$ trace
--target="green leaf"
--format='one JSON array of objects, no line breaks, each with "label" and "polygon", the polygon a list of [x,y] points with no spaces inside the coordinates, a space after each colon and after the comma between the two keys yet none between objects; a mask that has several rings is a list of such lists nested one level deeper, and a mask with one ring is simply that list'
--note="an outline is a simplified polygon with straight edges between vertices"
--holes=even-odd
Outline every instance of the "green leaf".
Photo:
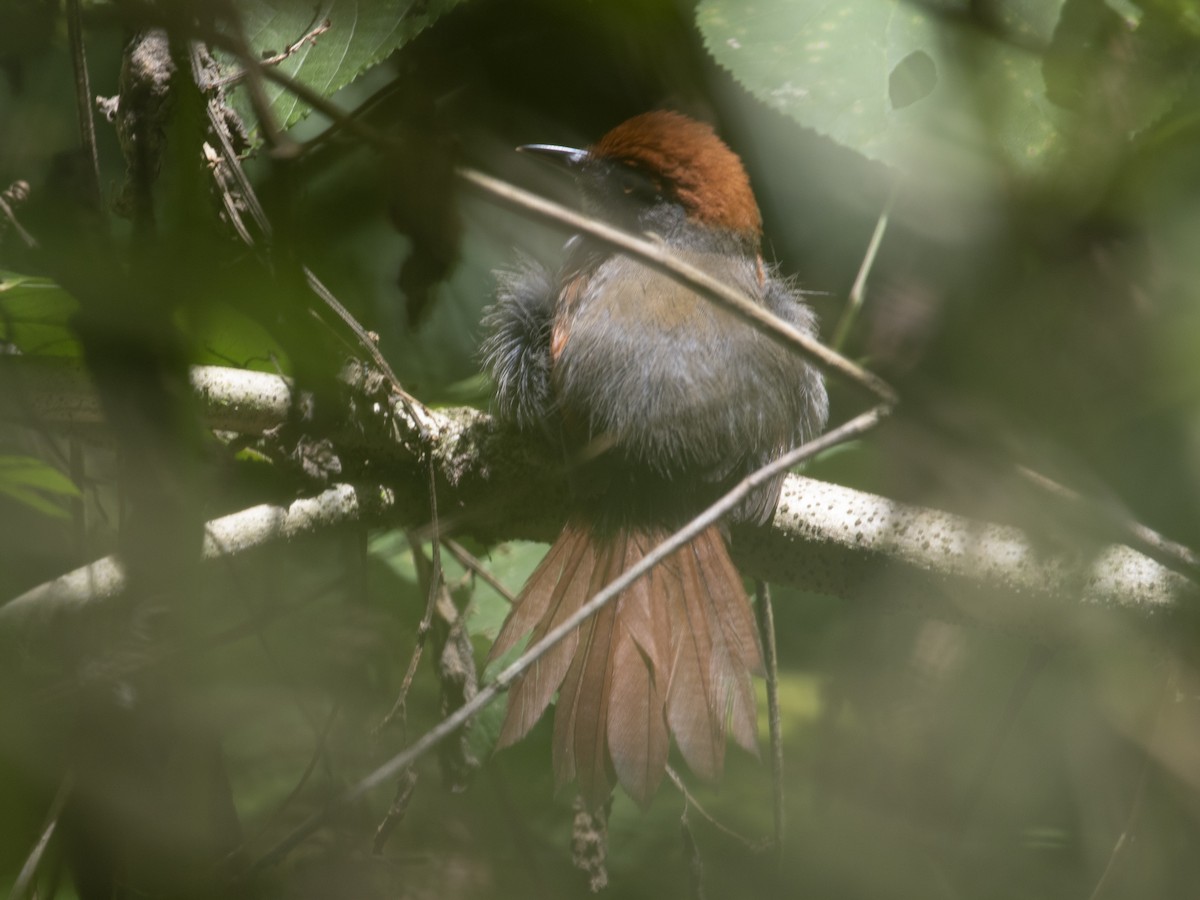
[{"label": "green leaf", "polygon": [[60,472],[35,457],[9,455],[0,457],[0,493],[22,504],[52,517],[65,518],[69,513],[60,499],[64,497],[79,497],[80,493],[76,485]]},{"label": "green leaf", "polygon": [[[530,575],[547,553],[548,547],[542,543],[515,541],[496,546],[483,561],[497,580],[515,594],[519,592]],[[474,636],[484,636],[490,643],[495,637],[512,606],[480,578],[476,583],[473,603],[469,620],[470,633]]]},{"label": "green leaf", "polygon": [[285,351],[261,323],[230,305],[219,301],[211,301],[201,308],[191,326],[196,337],[197,352],[193,362],[203,365],[228,365],[270,372],[280,370],[287,372],[290,368],[290,362]]},{"label": "green leaf", "polygon": [[23,353],[60,356],[78,356],[80,352],[79,344],[69,324],[70,318],[78,311],[78,303],[50,279],[0,271],[0,344],[11,344]]},{"label": "green leaf", "polygon": [[1062,114],[1047,99],[1041,71],[1042,49],[1049,44],[1063,0],[1002,0],[987,7],[991,14],[985,25],[967,18],[967,3],[923,3],[895,0],[701,0],[696,19],[710,54],[757,98],[801,123],[868,157],[905,171],[946,161],[986,163],[998,156],[1010,169],[1042,171],[1065,149],[1058,122]]},{"label": "green leaf", "polygon": [[[330,28],[298,47],[279,64],[279,70],[298,79],[324,96],[329,96],[402,47],[463,0],[329,0],[321,5],[282,0],[248,0],[240,4],[245,31],[252,47],[266,58],[286,51],[326,20]],[[280,87],[268,82],[266,91],[271,110],[279,127],[288,128],[307,115],[311,108]],[[250,109],[243,90],[239,92],[239,105],[244,114]]]}]

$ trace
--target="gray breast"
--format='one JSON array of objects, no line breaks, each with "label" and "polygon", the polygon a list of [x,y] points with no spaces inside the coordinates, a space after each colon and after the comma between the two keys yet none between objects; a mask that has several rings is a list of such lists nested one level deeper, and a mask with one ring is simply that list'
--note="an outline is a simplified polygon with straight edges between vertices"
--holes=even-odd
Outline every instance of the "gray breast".
[{"label": "gray breast", "polygon": [[[663,275],[627,258],[612,258],[601,265],[579,299],[570,322],[569,335],[555,369],[555,387],[562,410],[571,420],[587,423],[592,437],[607,435],[625,455],[667,473],[677,469],[722,467],[780,452],[804,429],[811,404],[811,373],[802,361],[736,318]],[[767,300],[753,261],[744,259],[730,265],[726,256],[697,253],[688,259],[762,302]],[[804,324],[811,330],[811,314],[793,298]]]}]

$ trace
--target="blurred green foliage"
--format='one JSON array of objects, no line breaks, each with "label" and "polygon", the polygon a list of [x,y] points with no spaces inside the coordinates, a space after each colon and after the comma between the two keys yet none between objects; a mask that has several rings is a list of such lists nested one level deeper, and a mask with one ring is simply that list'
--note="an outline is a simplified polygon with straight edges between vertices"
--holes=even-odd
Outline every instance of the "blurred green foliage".
[{"label": "blurred green foliage", "polygon": [[[422,758],[412,802],[377,856],[370,848],[392,798],[387,786],[350,805],[280,863],[246,880],[229,880],[296,826],[443,717],[436,623],[400,719],[379,727],[399,694],[429,595],[424,537],[353,529],[202,567],[194,563],[204,520],[316,489],[280,460],[206,431],[187,400],[186,366],[206,362],[287,374],[321,398],[356,345],[303,284],[307,265],[369,331],[407,388],[427,403],[487,403],[477,364],[478,322],[498,269],[520,252],[554,261],[565,236],[456,189],[452,166],[471,165],[572,202],[571,188],[510,151],[527,141],[584,145],[629,115],[662,105],[710,119],[746,161],[765,215],[768,253],[801,282],[831,335],[881,210],[890,209],[888,229],[847,348],[898,385],[904,404],[886,429],[815,461],[808,474],[982,519],[1018,523],[1059,551],[1087,553],[1098,526],[1022,486],[1012,464],[1030,465],[1185,543],[1200,544],[1200,114],[1200,21],[1193,1],[703,0],[396,2],[83,2],[83,26],[94,95],[116,94],[128,39],[149,24],[170,27],[178,81],[160,128],[165,148],[131,221],[112,214],[132,167],[112,125],[98,119],[99,201],[80,151],[68,29],[57,1],[2,0],[0,29],[0,351],[7,357],[61,355],[85,361],[114,427],[65,432],[33,410],[0,426],[0,599],[120,548],[138,579],[128,601],[63,622],[51,647],[0,636],[0,885],[15,884],[62,784],[74,786],[34,880],[38,896],[584,896],[587,882],[570,864],[571,794],[553,790],[547,721],[520,745],[491,756],[500,708],[481,715],[459,749],[482,763],[465,792],[444,790],[445,758]],[[1079,606],[1071,596],[1029,632],[1014,634],[932,612],[890,612],[912,588],[880,576],[851,599],[776,590],[789,835],[778,868],[760,843],[771,831],[769,767],[734,751],[723,784],[688,786],[733,837],[666,785],[646,813],[619,795],[609,825],[610,896],[689,896],[689,851],[679,832],[685,815],[708,897],[1188,898],[1200,875],[1200,693],[1191,610],[1146,619]],[[186,38],[197,26],[245,36],[263,57],[284,51],[327,17],[331,25],[278,66],[406,149],[385,154],[346,127],[333,127],[278,83],[263,84],[269,110],[293,144],[257,147],[244,164],[271,226],[268,234],[241,208],[254,245],[238,240],[202,145],[217,143],[189,69]],[[446,582],[481,667],[507,602],[441,551]],[[461,540],[512,591],[540,559],[538,544],[481,545]],[[834,420],[849,418],[862,399],[834,383]],[[259,141],[245,84],[229,82],[234,105]]]}]

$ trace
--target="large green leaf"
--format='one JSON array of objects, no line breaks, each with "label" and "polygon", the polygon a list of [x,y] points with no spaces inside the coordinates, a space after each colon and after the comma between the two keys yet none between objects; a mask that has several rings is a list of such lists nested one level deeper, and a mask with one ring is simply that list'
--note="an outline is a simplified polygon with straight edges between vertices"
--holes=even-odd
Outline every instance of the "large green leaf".
[{"label": "large green leaf", "polygon": [[1050,43],[1063,0],[1004,0],[987,6],[992,14],[987,28],[967,16],[967,3],[897,0],[701,0],[696,19],[710,53],[758,98],[803,124],[867,156],[906,171],[929,160],[998,158],[1010,167],[1025,170],[1042,168],[1064,148],[1058,120],[1062,113],[1047,100],[1041,67],[1043,49]]},{"label": "large green leaf", "polygon": [[[348,84],[411,40],[441,16],[459,4],[463,0],[326,0],[322,3],[299,3],[294,0],[244,0],[239,6],[247,36],[253,48],[268,57],[288,50],[326,19],[330,27],[311,41],[306,41],[278,65],[280,70],[298,79],[326,97]],[[271,111],[280,127],[288,128],[309,113],[310,107],[275,84],[267,84],[267,93]]]}]

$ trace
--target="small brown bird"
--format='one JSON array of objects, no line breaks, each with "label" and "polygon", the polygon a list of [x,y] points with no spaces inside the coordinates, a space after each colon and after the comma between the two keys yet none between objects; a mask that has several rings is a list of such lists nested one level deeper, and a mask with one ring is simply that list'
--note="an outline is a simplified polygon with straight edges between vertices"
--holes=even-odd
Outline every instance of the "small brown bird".
[{"label": "small brown bird", "polygon": [[[646,264],[576,236],[558,273],[529,262],[502,276],[496,304],[486,314],[485,362],[496,383],[497,413],[522,428],[543,430],[566,447],[574,463],[571,518],[522,591],[491,649],[495,659],[528,635],[535,641],[748,473],[820,432],[827,418],[827,394],[819,372],[760,333]],[[617,781],[641,805],[648,804],[662,778],[672,736],[691,770],[710,780],[722,772],[727,728],[737,743],[756,754],[756,707],[751,676],[762,668],[756,628],[740,575],[730,559],[724,528],[714,525],[659,565],[550,651],[512,686],[498,746],[513,744],[527,734],[558,692],[552,757],[559,786],[575,779],[586,803],[594,809],[605,803]],[[742,163],[709,126],[677,113],[656,111],[627,120],[586,151],[538,144],[520,148],[557,161],[575,174],[590,213],[629,230],[655,234],[680,257],[728,283],[804,332],[815,333],[814,315],[793,289],[765,266],[761,254],[761,217]],[[751,495],[729,518],[764,523],[776,507],[780,480]]]}]

